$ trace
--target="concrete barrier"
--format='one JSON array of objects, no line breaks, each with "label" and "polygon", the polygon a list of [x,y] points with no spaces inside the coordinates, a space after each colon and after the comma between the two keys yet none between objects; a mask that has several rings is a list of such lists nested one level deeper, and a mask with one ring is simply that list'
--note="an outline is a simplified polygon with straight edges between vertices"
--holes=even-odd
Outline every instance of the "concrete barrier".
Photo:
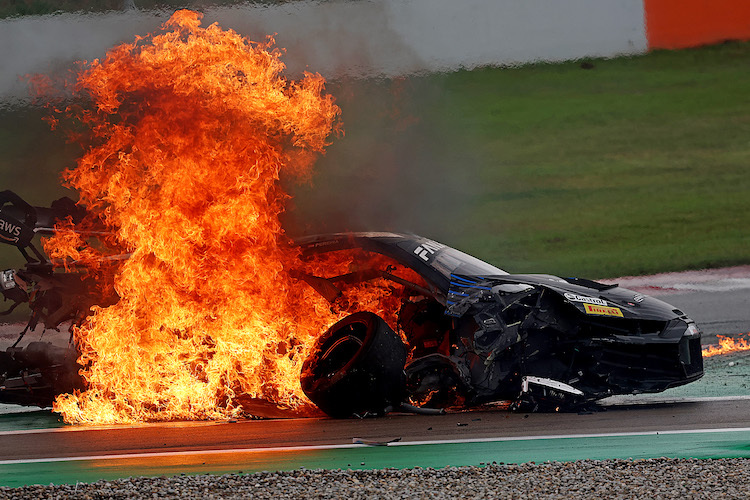
[{"label": "concrete barrier", "polygon": [[[343,0],[322,2],[307,0],[270,5],[249,4],[205,9],[204,25],[216,22],[256,41],[276,32],[277,45],[288,49],[284,60],[293,76],[306,69],[319,72],[328,78],[387,76],[491,66],[644,53],[651,48],[678,48],[720,41],[729,38],[750,39],[750,4],[749,0],[508,0],[382,0],[374,2]],[[26,87],[18,78],[31,73],[47,73],[71,68],[74,61],[102,58],[110,47],[156,30],[171,15],[169,11],[132,11],[97,14],[68,14],[23,17],[0,20],[0,99],[26,96]]]},{"label": "concrete barrier", "polygon": [[[329,78],[387,76],[488,66],[521,64],[536,61],[556,61],[586,57],[603,57],[644,52],[647,48],[642,0],[569,0],[562,2],[547,0],[384,0],[376,2],[333,1],[303,1],[269,5],[247,4],[240,6],[205,9],[204,25],[217,22],[224,28],[230,28],[254,40],[263,40],[266,35],[276,33],[277,45],[288,49],[284,60],[293,74],[305,69],[319,72]],[[0,21],[0,68],[0,98],[23,95],[26,89],[18,80],[22,75],[70,68],[73,61],[103,57],[110,47],[156,30],[171,13],[160,11],[129,11],[93,15],[67,14],[13,18]]]}]

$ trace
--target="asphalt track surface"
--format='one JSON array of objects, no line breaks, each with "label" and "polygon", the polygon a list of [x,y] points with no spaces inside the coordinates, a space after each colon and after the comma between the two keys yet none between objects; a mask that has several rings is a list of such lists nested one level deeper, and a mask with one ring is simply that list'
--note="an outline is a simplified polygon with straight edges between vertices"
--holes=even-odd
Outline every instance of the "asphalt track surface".
[{"label": "asphalt track surface", "polygon": [[478,440],[591,436],[618,433],[641,433],[731,429],[746,430],[750,428],[750,399],[718,399],[667,403],[612,406],[605,411],[555,414],[530,414],[499,411],[478,411],[429,416],[396,414],[381,418],[340,420],[326,419],[292,419],[252,420],[229,423],[182,423],[91,429],[71,427],[25,431],[11,431],[0,434],[0,464],[45,459],[55,459],[158,454],[162,456],[202,452],[299,449],[328,447],[350,447],[354,445],[386,446]]},{"label": "asphalt track surface", "polygon": [[[430,416],[393,414],[383,418],[358,420],[306,419],[280,419],[211,423],[176,423],[104,428],[63,427],[25,430],[22,423],[0,433],[0,485],[97,480],[124,476],[190,473],[211,473],[309,468],[363,468],[468,465],[496,462],[517,462],[590,458],[709,457],[750,457],[750,390],[745,389],[743,371],[739,382],[721,373],[718,385],[731,385],[729,395],[665,395],[610,401],[599,411],[576,414],[528,414],[486,410]],[[622,286],[651,294],[678,307],[697,321],[705,334],[704,343],[713,343],[717,334],[736,336],[750,331],[750,266],[700,275],[685,274],[619,279]],[[727,364],[722,361],[711,364],[717,371]]]}]

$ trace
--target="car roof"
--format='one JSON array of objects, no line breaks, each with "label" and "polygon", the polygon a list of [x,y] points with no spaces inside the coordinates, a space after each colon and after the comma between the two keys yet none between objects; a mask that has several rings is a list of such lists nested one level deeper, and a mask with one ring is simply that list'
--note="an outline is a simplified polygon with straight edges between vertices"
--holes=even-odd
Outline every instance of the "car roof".
[{"label": "car roof", "polygon": [[308,236],[294,241],[302,250],[304,255],[347,249],[356,248],[385,255],[414,270],[429,282],[447,294],[449,289],[452,275],[456,274],[468,276],[491,276],[508,275],[505,271],[470,255],[438,242],[411,233],[379,232],[348,232]]}]

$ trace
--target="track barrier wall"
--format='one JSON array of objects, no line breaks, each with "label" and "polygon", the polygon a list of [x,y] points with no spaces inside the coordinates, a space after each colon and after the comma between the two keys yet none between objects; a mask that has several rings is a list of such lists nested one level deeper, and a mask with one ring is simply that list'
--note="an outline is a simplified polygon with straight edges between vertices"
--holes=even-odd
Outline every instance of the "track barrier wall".
[{"label": "track barrier wall", "polygon": [[[287,49],[284,60],[292,77],[307,69],[322,73],[326,78],[383,76],[387,77],[490,66],[509,66],[541,61],[557,61],[640,54],[652,49],[673,49],[718,42],[728,39],[750,40],[750,0],[481,0],[380,0],[376,2],[304,0],[273,5],[252,3],[203,9],[203,26],[216,22],[254,40],[263,41],[267,35],[276,33],[277,46]],[[20,78],[27,74],[66,71],[77,61],[104,57],[108,48],[154,31],[171,15],[171,11],[128,10],[94,14],[74,13],[0,19],[0,99],[27,97],[27,88]]]}]

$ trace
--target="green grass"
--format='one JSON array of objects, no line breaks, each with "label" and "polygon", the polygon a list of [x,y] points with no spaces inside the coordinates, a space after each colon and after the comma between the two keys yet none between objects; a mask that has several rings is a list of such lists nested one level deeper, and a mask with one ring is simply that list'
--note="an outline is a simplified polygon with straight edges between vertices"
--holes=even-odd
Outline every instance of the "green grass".
[{"label": "green grass", "polygon": [[[312,185],[293,186],[295,201],[284,221],[291,234],[336,230],[408,230],[436,238],[513,272],[544,272],[597,278],[750,263],[750,171],[750,43],[729,43],[716,46],[676,52],[662,51],[638,57],[591,61],[594,69],[582,69],[580,62],[486,69],[392,80],[336,80],[328,85],[342,106],[346,136],[336,139],[320,162]],[[74,163],[76,152],[39,122],[40,110],[0,107],[0,171],[4,176],[1,188],[13,188],[40,205],[63,192],[56,181],[59,170]]]},{"label": "green grass", "polygon": [[483,159],[476,172],[485,187],[474,201],[475,225],[465,235],[469,248],[514,270],[615,276],[750,262],[748,195],[750,191],[750,88],[750,44],[732,44],[680,52],[659,52],[640,58],[595,61],[595,69],[582,70],[577,63],[532,67],[503,72],[489,70],[459,74],[451,82],[442,115],[451,119],[444,126],[467,131],[462,138]]},{"label": "green grass", "polygon": [[[750,169],[750,43],[729,43],[717,46],[677,52],[662,51],[639,57],[592,61],[594,69],[582,69],[580,62],[535,65],[512,69],[483,69],[408,80],[405,111],[419,117],[420,137],[431,138],[416,148],[433,148],[431,165],[451,182],[460,177],[465,185],[449,200],[460,207],[460,215],[443,214],[443,222],[426,221],[421,225],[451,244],[513,272],[542,272],[603,278],[625,275],[750,263]],[[331,155],[322,162],[321,176],[336,180],[334,162],[342,162],[356,172],[357,148],[341,153],[335,143]],[[362,141],[357,117],[346,124],[355,141]],[[427,190],[435,179],[425,175]]]}]

